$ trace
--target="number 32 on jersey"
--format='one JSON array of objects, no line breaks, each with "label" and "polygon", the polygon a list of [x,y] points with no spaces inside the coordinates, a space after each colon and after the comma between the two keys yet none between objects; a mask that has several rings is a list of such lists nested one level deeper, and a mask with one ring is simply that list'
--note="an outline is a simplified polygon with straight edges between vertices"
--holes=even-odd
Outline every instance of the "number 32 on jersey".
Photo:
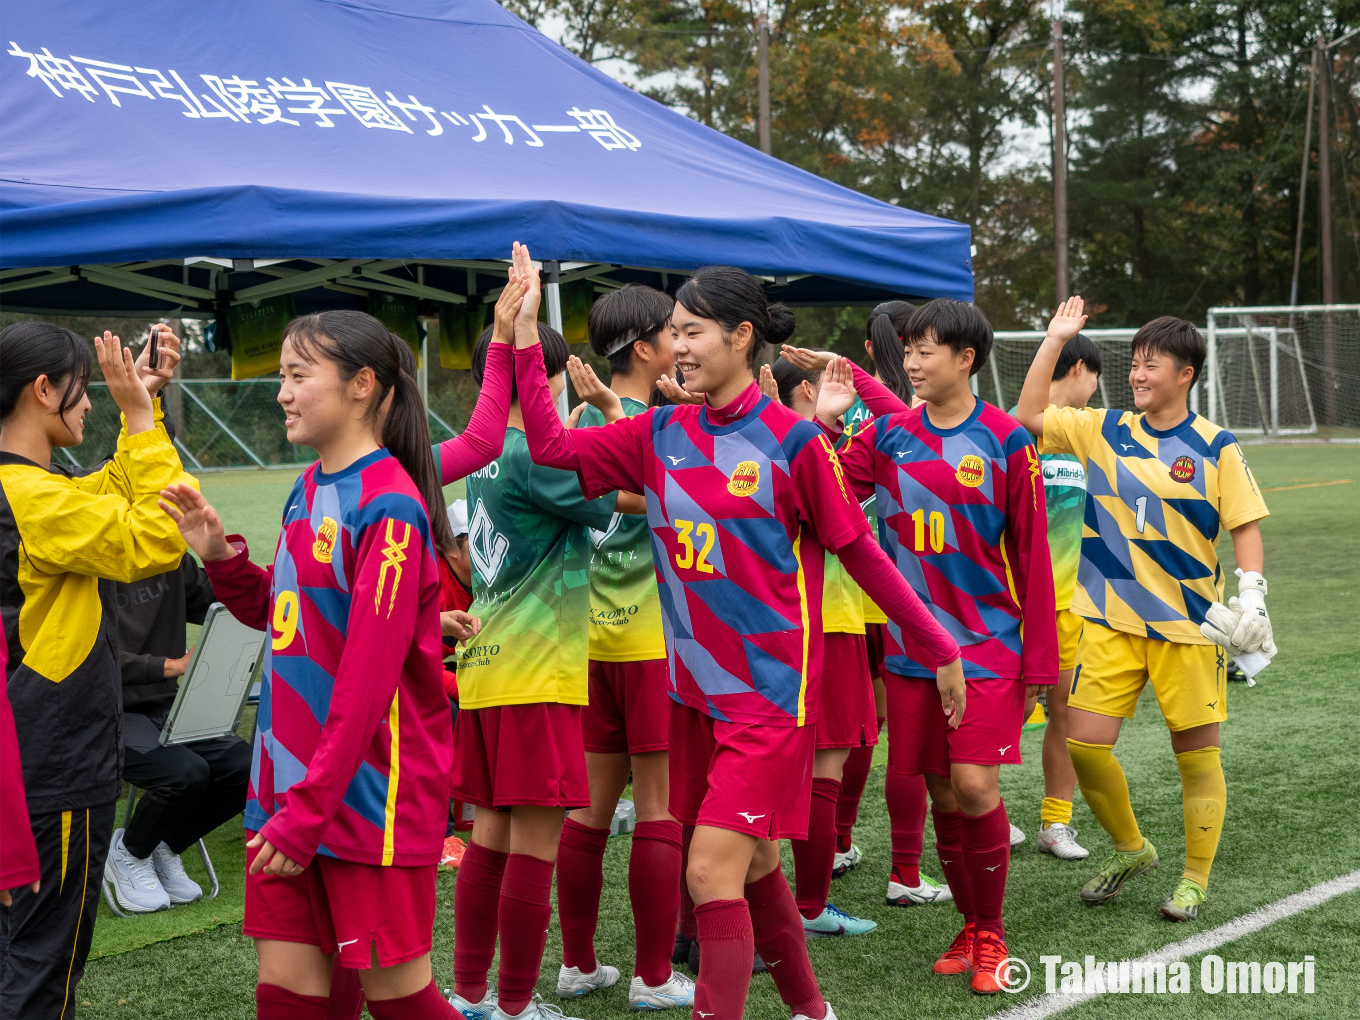
[{"label": "number 32 on jersey", "polygon": [[696,525],[693,521],[677,519],[673,523],[677,533],[677,540],[683,548],[675,555],[675,566],[685,569],[692,568],[700,573],[711,574],[715,572],[714,568],[707,560],[715,541],[716,536],[713,525],[707,522],[700,522]]}]

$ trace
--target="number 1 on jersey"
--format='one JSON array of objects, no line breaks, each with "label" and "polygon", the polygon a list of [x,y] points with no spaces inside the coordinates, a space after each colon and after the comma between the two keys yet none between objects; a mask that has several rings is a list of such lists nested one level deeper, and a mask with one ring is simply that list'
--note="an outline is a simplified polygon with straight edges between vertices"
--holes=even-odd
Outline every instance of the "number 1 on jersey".
[{"label": "number 1 on jersey", "polygon": [[1135,500],[1136,514],[1136,529],[1141,535],[1144,531],[1146,523],[1147,506],[1148,496],[1142,495]]}]

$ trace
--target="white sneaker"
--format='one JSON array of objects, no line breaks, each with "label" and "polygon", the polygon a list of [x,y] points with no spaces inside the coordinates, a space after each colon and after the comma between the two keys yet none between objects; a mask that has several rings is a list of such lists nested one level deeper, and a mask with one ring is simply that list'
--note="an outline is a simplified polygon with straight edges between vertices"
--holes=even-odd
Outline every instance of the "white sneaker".
[{"label": "white sneaker", "polygon": [[583,973],[579,968],[562,966],[559,971],[557,986],[557,993],[560,998],[575,998],[587,995],[597,990],[613,986],[620,980],[620,972],[617,968],[601,964],[597,960],[597,967],[593,972]]},{"label": "white sneaker", "polygon": [[1077,843],[1077,830],[1068,824],[1055,823],[1046,828],[1042,828],[1037,838],[1035,848],[1037,852],[1050,854],[1062,860],[1080,860],[1089,857],[1089,851]]},{"label": "white sneaker", "polygon": [[481,1000],[475,1003],[470,1002],[451,990],[447,990],[447,1001],[467,1020],[490,1020],[497,1009],[497,994],[495,990],[489,987]]},{"label": "white sneaker", "polygon": [[534,994],[529,1003],[522,1012],[516,1015],[507,1014],[497,1005],[492,1016],[491,1020],[576,1020],[565,1016],[561,1008],[554,1005],[545,1003],[540,995]]},{"label": "white sneaker", "polygon": [[[825,1002],[826,1009],[825,1016],[820,1020],[837,1020],[836,1016],[829,1002]],[[792,1020],[817,1020],[817,1018],[811,1018],[801,1014],[793,1016]]]},{"label": "white sneaker", "polygon": [[1010,846],[1014,847],[1024,843],[1027,837],[1023,830],[1011,822],[1010,827]]},{"label": "white sneaker", "polygon": [[888,905],[901,906],[922,905],[936,903],[953,902],[953,896],[947,885],[937,882],[925,875],[920,875],[920,884],[914,887],[898,883],[890,873],[886,901]]},{"label": "white sneaker", "polygon": [[103,874],[103,885],[111,887],[121,908],[132,913],[148,913],[170,908],[171,902],[158,877],[152,858],[141,859],[134,857],[123,845],[124,829],[120,828],[114,831]]},{"label": "white sneaker", "polygon": [[863,860],[863,854],[860,848],[852,843],[848,851],[844,852],[836,852],[833,859],[833,877],[840,877],[858,865]]},{"label": "white sneaker", "polygon": [[163,841],[153,850],[152,859],[156,874],[172,906],[195,902],[203,898],[204,893],[201,887],[187,875],[180,856],[171,852],[167,844]]},{"label": "white sneaker", "polygon": [[631,1009],[649,1011],[692,1007],[695,990],[695,982],[683,974],[673,971],[667,981],[657,986],[647,986],[640,976],[635,976],[631,982],[629,992],[629,1005]]}]

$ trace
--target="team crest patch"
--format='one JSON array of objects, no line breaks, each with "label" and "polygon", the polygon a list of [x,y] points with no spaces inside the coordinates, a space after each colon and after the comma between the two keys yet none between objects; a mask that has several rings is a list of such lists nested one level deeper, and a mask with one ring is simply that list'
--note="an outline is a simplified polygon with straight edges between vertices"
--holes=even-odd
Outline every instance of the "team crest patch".
[{"label": "team crest patch", "polygon": [[1192,482],[1196,475],[1196,464],[1193,458],[1183,454],[1172,463],[1170,470],[1170,477],[1177,482]]},{"label": "team crest patch", "polygon": [[338,523],[330,517],[323,517],[321,524],[317,532],[313,548],[314,558],[321,563],[331,563],[333,552],[338,535]]},{"label": "team crest patch", "polygon": [[963,457],[956,470],[955,476],[958,482],[967,487],[978,487],[982,485],[985,479],[985,463],[979,455],[970,454]]},{"label": "team crest patch", "polygon": [[735,468],[729,477],[727,489],[731,495],[744,497],[753,495],[757,491],[760,479],[760,469],[758,463],[753,461],[742,461]]}]

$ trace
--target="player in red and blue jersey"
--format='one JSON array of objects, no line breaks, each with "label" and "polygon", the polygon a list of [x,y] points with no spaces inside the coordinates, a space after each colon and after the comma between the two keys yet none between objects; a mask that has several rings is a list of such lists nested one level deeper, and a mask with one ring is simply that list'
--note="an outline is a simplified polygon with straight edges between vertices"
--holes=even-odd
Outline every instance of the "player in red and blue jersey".
[{"label": "player in red and blue jersey", "polygon": [[851,406],[857,389],[878,416],[839,450],[843,469],[858,498],[875,493],[883,548],[935,618],[960,645],[967,682],[967,710],[958,729],[945,728],[933,708],[932,670],[905,646],[900,625],[888,622],[886,648],[891,773],[925,776],[930,791],[941,864],[966,925],[934,967],[939,974],[973,971],[972,988],[982,994],[999,992],[1005,977],[996,971],[1006,956],[1002,911],[1011,829],[998,789],[998,765],[1020,763],[1019,741],[1028,695],[1057,680],[1057,646],[1053,589],[1040,461],[1028,434],[1013,418],[973,395],[968,382],[992,350],[992,329],[975,306],[940,298],[918,308],[908,321],[906,371],[923,404],[909,411],[868,374],[844,361],[833,362],[824,381],[817,415],[829,423]]},{"label": "player in red and blue jersey", "polygon": [[[284,331],[280,394],[290,441],[315,447],[320,459],[300,475],[287,501],[274,563],[266,569],[252,564],[240,537],[226,538],[218,513],[187,485],[164,490],[162,504],[208,569],[216,594],[242,622],[267,631],[266,657],[245,826],[250,833],[244,931],[255,939],[259,957],[258,1014],[263,1019],[326,1016],[334,965],[358,973],[374,1020],[459,1017],[433,982],[430,958],[437,869],[445,831],[452,749],[449,707],[443,690],[436,546],[451,545],[449,528],[409,346],[366,313],[339,311],[299,317]],[[469,441],[456,442],[444,457],[446,470],[469,467],[480,455]]]},{"label": "player in red and blue jersey", "polygon": [[538,462],[576,471],[587,497],[621,488],[645,493],[671,673],[670,808],[677,820],[695,826],[686,876],[695,907],[702,964],[693,1007],[706,1018],[738,1020],[744,1008],[754,950],[758,948],[794,1018],[835,1020],[812,975],[801,918],[780,868],[777,840],[806,834],[818,684],[821,672],[820,611],[824,550],[836,552],[850,573],[902,628],[903,639],[917,660],[935,667],[943,704],[952,711],[963,686],[954,643],[913,596],[870,537],[864,515],[843,484],[833,447],[817,426],[762,395],[752,366],[765,343],[787,339],[795,325],[786,307],[768,306],[761,286],[742,270],[720,267],[703,270],[679,289],[673,317],[675,361],[687,379],[684,391],[667,378],[658,385],[681,404],[653,409],[599,428],[565,431],[552,410],[535,335],[517,330],[516,368],[531,452]]}]

